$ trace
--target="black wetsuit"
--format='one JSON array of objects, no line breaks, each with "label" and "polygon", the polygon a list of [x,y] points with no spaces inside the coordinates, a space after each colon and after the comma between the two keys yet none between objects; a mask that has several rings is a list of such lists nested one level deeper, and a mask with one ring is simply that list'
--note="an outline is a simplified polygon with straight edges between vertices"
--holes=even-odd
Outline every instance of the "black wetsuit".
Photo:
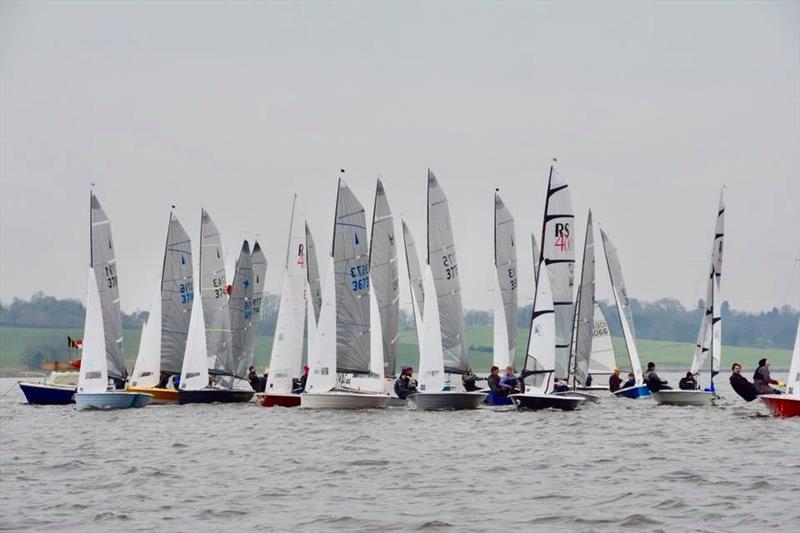
[{"label": "black wetsuit", "polygon": [[743,376],[737,373],[732,373],[729,379],[731,385],[735,392],[746,401],[750,402],[756,399],[758,395],[755,385],[750,382]]},{"label": "black wetsuit", "polygon": [[679,388],[682,390],[697,390],[697,383],[693,377],[689,378],[690,377],[683,377],[679,382]]}]

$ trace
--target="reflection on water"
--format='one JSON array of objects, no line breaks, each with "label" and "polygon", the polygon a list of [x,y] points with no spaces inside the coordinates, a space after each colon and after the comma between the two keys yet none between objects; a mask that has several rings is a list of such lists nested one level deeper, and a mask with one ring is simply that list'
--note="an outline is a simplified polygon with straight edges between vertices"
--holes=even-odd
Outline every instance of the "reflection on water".
[{"label": "reflection on water", "polygon": [[[600,531],[631,530],[778,531],[797,532],[800,513],[800,419],[770,418],[760,402],[744,403],[730,390],[726,377],[720,376],[721,404],[715,408],[656,407],[652,401],[609,398],[571,413],[496,411],[486,408],[473,412],[419,412],[404,409],[364,412],[315,412],[244,405],[151,406],[144,409],[115,412],[75,412],[72,407],[28,406],[16,390],[0,401],[0,530],[120,531],[242,531],[246,530],[359,531],[475,530],[494,531]],[[0,395],[14,386],[14,380],[1,379]],[[678,375],[665,376],[676,384]]]}]

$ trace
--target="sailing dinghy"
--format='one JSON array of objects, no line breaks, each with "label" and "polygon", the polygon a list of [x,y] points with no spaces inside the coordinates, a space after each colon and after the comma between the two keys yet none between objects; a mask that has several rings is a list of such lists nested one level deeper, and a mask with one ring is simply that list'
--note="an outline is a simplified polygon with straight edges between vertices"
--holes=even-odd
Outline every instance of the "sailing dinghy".
[{"label": "sailing dinghy", "polygon": [[[201,232],[199,262],[200,299],[194,298],[179,388],[179,403],[229,403],[248,402],[255,392],[241,379],[236,379],[237,359],[233,355],[231,319],[221,238],[216,226],[204,208],[201,212]],[[252,297],[251,278],[240,279],[237,296],[234,302],[244,321],[250,319],[244,316],[249,310],[246,299]],[[243,269],[250,267],[249,246],[245,240],[242,248],[244,260]],[[241,384],[247,388],[238,388]]]},{"label": "sailing dinghy", "polygon": [[774,394],[760,395],[759,398],[766,404],[769,409],[775,416],[784,417],[789,417],[800,416],[800,323],[798,323],[798,327],[796,335],[792,357],[786,383],[786,394]]},{"label": "sailing dinghy", "polygon": [[[419,409],[475,409],[484,401],[488,394],[482,392],[466,392],[463,388],[462,380],[453,378],[465,373],[468,366],[464,341],[464,320],[457,260],[447,199],[433,172],[429,169],[427,182],[427,258],[422,281],[421,301],[415,302],[415,308],[422,309],[418,317],[415,313],[420,351],[419,387],[417,392],[409,397]],[[409,265],[409,275],[420,270],[418,265]],[[415,295],[415,279],[411,278],[412,299]],[[414,243],[406,241],[408,259],[408,245]]]},{"label": "sailing dinghy", "polygon": [[509,395],[519,410],[535,410],[551,408],[566,410],[574,410],[586,401],[584,397],[569,393],[562,395],[548,394],[551,378],[555,369],[556,348],[555,313],[548,268],[544,268],[544,258],[538,266],[538,279],[534,299],[532,317],[524,366],[521,376],[526,385],[523,393]]},{"label": "sailing dinghy", "polygon": [[[306,267],[312,263],[308,259],[310,234],[296,194],[293,199],[290,220],[289,236],[284,266],[280,300],[265,392],[258,396],[263,407],[283,406],[292,408],[301,404],[300,394],[293,393],[295,379],[300,376],[302,363],[304,326],[307,296],[306,292],[307,272]],[[315,311],[311,307],[308,318],[309,337],[315,329],[316,320]]]},{"label": "sailing dinghy", "polygon": [[387,394],[359,388],[357,383],[351,383],[351,376],[371,374],[372,338],[370,331],[371,314],[368,254],[365,212],[363,206],[341,178],[338,186],[332,248],[328,262],[317,329],[309,345],[308,365],[309,369],[305,392],[301,397],[301,408],[330,409],[354,409],[383,408],[389,399]]},{"label": "sailing dinghy", "polygon": [[601,227],[600,231],[614,297],[623,332],[623,336],[626,344],[631,370],[634,375],[635,385],[618,390],[614,392],[614,396],[632,399],[650,397],[650,391],[643,382],[641,365],[636,344],[634,324],[627,290],[624,281],[616,248]]},{"label": "sailing dinghy", "polygon": [[716,396],[713,380],[714,376],[719,373],[721,358],[721,319],[720,310],[721,306],[720,287],[724,232],[724,188],[721,193],[716,221],[712,252],[712,258],[710,271],[707,281],[707,287],[705,303],[705,311],[701,318],[701,323],[694,355],[690,371],[695,375],[699,374],[707,357],[710,361],[709,386],[706,390],[663,390],[652,393],[653,398],[660,404],[682,406],[707,406],[712,404]]}]

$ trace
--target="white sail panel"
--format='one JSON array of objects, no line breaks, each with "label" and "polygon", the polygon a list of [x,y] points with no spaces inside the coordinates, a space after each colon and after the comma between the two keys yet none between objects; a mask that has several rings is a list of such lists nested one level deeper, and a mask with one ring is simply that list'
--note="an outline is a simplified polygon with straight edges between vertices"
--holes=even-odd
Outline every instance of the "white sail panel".
[{"label": "white sail panel", "polygon": [[556,377],[567,378],[574,313],[573,299],[575,258],[574,237],[574,214],[568,185],[555,168],[551,165],[543,223],[541,244],[543,261],[547,268],[552,287],[552,295],[554,303],[556,330],[556,349],[555,372]]},{"label": "white sail panel", "polygon": [[370,294],[370,374],[375,375],[380,377],[380,384],[383,385],[384,367],[384,346],[379,304],[377,301],[376,291],[372,290]]},{"label": "white sail panel", "polygon": [[135,365],[131,377],[131,385],[135,387],[142,387],[151,388],[157,386],[160,379],[161,357],[162,352],[161,345],[162,314],[161,310],[162,302],[162,293],[160,286],[154,298],[147,320],[143,323],[138,353]]},{"label": "white sail panel", "polygon": [[[292,392],[293,378],[300,376],[301,370],[303,346],[304,320],[306,309],[305,289],[306,285],[306,237],[304,220],[296,195],[293,202],[290,227],[277,320],[270,361],[266,390],[269,392],[284,393]],[[309,297],[309,342],[315,333],[316,327],[314,305]]]},{"label": "white sail panel", "polygon": [[799,321],[796,334],[792,357],[789,370],[786,381],[787,393],[797,397],[800,396],[800,323]]},{"label": "white sail panel", "polygon": [[201,213],[200,270],[201,291],[207,348],[208,368],[213,374],[232,375],[233,361],[231,327],[224,257],[220,234],[207,211],[203,209]]},{"label": "white sail panel", "polygon": [[204,312],[204,306],[201,299],[196,298],[193,302],[188,333],[179,386],[181,390],[199,390],[207,387],[209,383],[209,376],[207,362],[207,339]]},{"label": "white sail panel", "polygon": [[554,370],[555,362],[555,315],[548,268],[541,268],[534,298],[533,310],[525,362],[522,375],[526,385],[526,390],[542,393],[546,392],[549,384],[549,379]]},{"label": "white sail panel", "polygon": [[336,276],[336,329],[337,339],[336,352],[338,373],[370,373],[369,330],[370,303],[369,298],[369,253],[364,208],[343,180],[340,180],[338,189],[332,253],[334,260]]},{"label": "white sail panel", "polygon": [[457,259],[447,199],[433,172],[428,170],[428,262],[433,273],[438,304],[445,365],[445,370],[450,373],[463,373],[468,366],[465,339],[464,315],[462,302]]},{"label": "white sail panel", "polygon": [[[424,392],[441,392],[445,386],[445,377],[444,356],[439,316],[438,299],[433,297],[425,299],[425,306],[424,317],[419,338],[420,355],[419,364],[419,391]],[[426,265],[423,283],[425,292],[432,295],[436,292],[434,277],[430,265]]]},{"label": "white sail panel", "polygon": [[90,193],[90,264],[97,278],[97,284],[101,302],[108,376],[120,380],[126,380],[127,374],[123,354],[123,341],[117,269],[115,254],[111,232],[110,222],[95,195]]},{"label": "white sail panel", "polygon": [[375,292],[375,297],[379,310],[379,316],[382,333],[383,351],[382,359],[384,366],[380,371],[383,376],[394,376],[396,369],[396,354],[399,325],[399,284],[394,221],[382,182],[379,178],[377,182],[370,239],[369,273],[371,281],[371,292]]},{"label": "white sail panel", "polygon": [[518,303],[517,257],[515,241],[515,223],[513,217],[496,190],[494,201],[494,249],[496,274],[503,306],[504,319],[501,325],[495,320],[495,326],[504,326],[506,330],[505,334],[494,338],[499,342],[505,341],[505,345],[494,344],[494,351],[503,350],[507,353],[504,357],[497,355],[496,360],[507,360],[506,366],[513,365],[516,353],[517,328],[518,329],[516,318]]},{"label": "white sail panel", "polygon": [[575,385],[582,386],[586,384],[590,364],[592,348],[595,299],[595,262],[592,214],[590,209],[588,216],[579,291],[580,297],[576,306],[575,327],[574,331],[575,337],[573,379]]},{"label": "white sail panel", "polygon": [[[334,261],[333,257],[330,257],[323,289],[322,302],[316,333],[313,339],[309,338],[309,345],[308,360],[309,372],[304,392],[310,393],[327,392],[333,389],[336,384],[337,363],[336,350],[337,339],[336,326],[336,279]],[[309,301],[309,307],[313,304]]]},{"label": "white sail panel", "polygon": [[160,328],[161,372],[168,374],[177,374],[181,371],[194,296],[191,240],[176,216],[170,212],[161,279]]},{"label": "white sail panel", "polygon": [[318,320],[322,302],[322,292],[319,267],[315,243],[307,221],[305,225],[306,247],[306,262],[307,284],[309,289],[308,296],[311,299],[313,311],[313,322],[315,327]]},{"label": "white sail panel", "polygon": [[409,281],[417,328],[421,328],[421,321],[424,317],[424,289],[421,269],[415,242],[411,233],[405,221],[402,221],[402,225],[405,251]]},{"label": "white sail panel", "polygon": [[106,350],[105,331],[102,313],[102,304],[96,274],[91,266],[88,270],[86,314],[81,362],[77,392],[82,393],[96,393],[108,391],[108,364]]},{"label": "white sail panel", "polygon": [[611,374],[616,366],[615,354],[609,327],[606,319],[599,305],[595,302],[594,311],[594,321],[592,331],[592,346],[589,373],[593,375],[598,374]]},{"label": "white sail panel", "polygon": [[236,265],[231,292],[228,303],[230,314],[232,354],[233,356],[229,367],[225,369],[226,373],[230,373],[241,379],[245,379],[251,360],[246,353],[246,337],[253,324],[253,313],[252,306],[254,281],[251,254],[249,243],[244,240]]},{"label": "white sail panel", "polygon": [[531,232],[532,254],[533,260],[534,282],[534,286],[538,281],[538,269],[540,262],[540,250],[536,240],[535,235]]},{"label": "white sail panel", "polygon": [[515,354],[508,349],[508,328],[506,322],[506,315],[502,292],[499,282],[495,277],[493,322],[493,354],[492,365],[502,369],[509,365],[513,365]]}]

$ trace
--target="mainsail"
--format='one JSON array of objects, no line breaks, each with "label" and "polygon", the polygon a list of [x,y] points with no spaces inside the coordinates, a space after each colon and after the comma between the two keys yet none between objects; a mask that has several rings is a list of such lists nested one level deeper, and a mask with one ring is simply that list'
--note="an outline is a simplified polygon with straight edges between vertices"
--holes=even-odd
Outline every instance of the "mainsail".
[{"label": "mainsail", "polygon": [[428,187],[427,202],[428,224],[427,232],[428,240],[428,262],[433,274],[437,296],[444,356],[445,371],[449,373],[464,373],[468,365],[465,341],[465,327],[456,253],[447,199],[433,172],[428,169]]},{"label": "mainsail", "polygon": [[575,326],[575,338],[574,365],[572,369],[573,381],[573,386],[585,386],[588,374],[592,350],[595,297],[595,260],[593,234],[592,214],[590,209],[588,216],[579,291],[580,296],[576,307]]},{"label": "mainsail", "polygon": [[634,374],[637,385],[642,385],[642,374],[641,365],[636,345],[635,332],[629,297],[623,277],[617,251],[612,242],[601,227],[600,231],[610,278],[616,305],[619,316],[632,370]]},{"label": "mainsail", "polygon": [[364,208],[343,180],[339,180],[333,238],[332,256],[334,260],[336,281],[336,346],[337,370],[341,373],[370,373],[370,345],[369,326],[370,322],[369,281],[369,256]]},{"label": "mainsail", "polygon": [[494,316],[493,339],[493,364],[501,368],[514,364],[516,354],[517,324],[516,318],[518,297],[517,268],[517,255],[515,243],[515,223],[513,217],[496,190],[494,198],[494,259],[497,281]]},{"label": "mainsail", "polygon": [[720,194],[719,204],[715,227],[715,232],[712,250],[710,272],[708,276],[704,314],[701,318],[701,323],[691,368],[693,374],[699,373],[709,352],[711,352],[711,379],[713,384],[713,377],[719,372],[721,352],[721,317],[720,312],[721,300],[719,296],[721,277],[724,233],[724,189]]},{"label": "mainsail", "polygon": [[[249,328],[245,331],[244,343],[242,351],[242,358],[239,362],[242,372],[246,372],[249,367],[254,364],[255,350],[255,340],[260,312],[262,305],[266,273],[267,269],[267,260],[258,242],[255,241],[251,255],[251,261],[253,272],[252,314]],[[237,370],[237,375],[240,375]]]},{"label": "mainsail", "polygon": [[[547,268],[552,288],[556,328],[556,343],[555,376],[561,378],[566,378],[568,374],[568,365],[574,313],[573,302],[574,270],[575,256],[573,232],[574,228],[574,215],[568,185],[552,165],[550,171],[541,238],[542,248],[541,252],[543,261]],[[538,275],[541,279],[541,270]]]},{"label": "mainsail", "polygon": [[94,269],[90,267],[88,271],[86,314],[81,363],[77,392],[82,393],[98,393],[108,391],[108,364],[107,345],[105,338],[102,304]]},{"label": "mainsail", "polygon": [[534,298],[533,309],[529,337],[524,366],[521,374],[527,388],[535,392],[543,393],[547,391],[550,375],[554,372],[555,356],[555,328],[554,309],[548,268],[541,268]]},{"label": "mainsail", "polygon": [[[292,392],[293,378],[300,375],[303,348],[304,319],[306,312],[305,288],[306,284],[306,234],[304,221],[296,195],[292,205],[291,218],[279,307],[269,366],[269,371],[266,388],[267,392],[286,393]],[[309,342],[314,333],[310,323],[315,320],[313,307],[309,311]]]},{"label": "mainsail", "polygon": [[93,191],[90,195],[90,265],[95,275],[101,304],[105,346],[105,352],[107,359],[107,372],[109,377],[120,380],[125,380],[127,376],[123,355],[123,342],[119,293],[116,261],[111,232],[110,222]]},{"label": "mainsail", "polygon": [[399,323],[399,287],[397,257],[395,242],[394,221],[381,180],[377,181],[370,242],[369,271],[372,286],[378,306],[383,350],[383,376],[394,376],[396,369],[396,352]]},{"label": "mainsail", "polygon": [[191,242],[188,235],[175,215],[170,213],[162,271],[161,290],[160,348],[161,356],[160,369],[162,373],[177,374],[181,371],[194,296]]},{"label": "mainsail", "polygon": [[592,345],[590,363],[588,373],[594,376],[598,374],[611,374],[616,367],[615,354],[608,324],[606,319],[599,305],[595,301],[594,312],[594,321],[592,329]]},{"label": "mainsail", "polygon": [[214,374],[231,375],[234,369],[233,362],[230,314],[229,310],[225,267],[220,235],[215,224],[204,208],[201,215],[200,268],[200,282],[206,338],[208,365],[209,372]]},{"label": "mainsail", "polygon": [[313,320],[314,326],[318,322],[322,303],[322,291],[320,278],[320,274],[314,240],[308,223],[306,221],[305,228],[306,260],[307,283],[309,291],[309,297],[311,301],[313,310]]},{"label": "mainsail", "polygon": [[252,305],[254,280],[250,248],[247,240],[244,240],[236,265],[230,297],[228,303],[230,314],[232,349],[233,359],[230,366],[225,368],[226,372],[232,373],[237,377],[242,379],[246,378],[249,363],[245,350],[247,332],[251,329],[253,314]]}]

